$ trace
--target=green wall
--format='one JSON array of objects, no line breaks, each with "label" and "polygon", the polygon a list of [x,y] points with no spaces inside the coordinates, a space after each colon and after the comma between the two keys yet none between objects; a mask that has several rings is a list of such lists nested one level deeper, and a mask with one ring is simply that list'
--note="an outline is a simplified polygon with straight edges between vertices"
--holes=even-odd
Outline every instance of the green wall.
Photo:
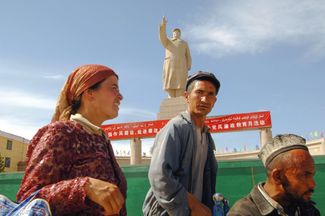
[{"label": "green wall", "polygon": [[[219,162],[218,176],[217,179],[217,191],[223,194],[229,200],[231,205],[236,201],[250,192],[252,186],[265,179],[265,171],[260,160],[244,160],[242,161],[227,161]],[[127,207],[129,216],[137,216],[142,215],[142,204],[147,191],[149,187],[149,183],[147,178],[148,166],[125,166],[123,169],[127,179],[128,185]],[[313,196],[313,199],[317,204],[318,209],[325,215],[325,156],[317,156],[319,157],[314,157],[316,166],[316,174],[315,178],[317,185],[317,187]],[[0,175],[0,193],[5,195],[12,199],[15,199],[15,195],[19,187],[23,173],[4,173]]]}]

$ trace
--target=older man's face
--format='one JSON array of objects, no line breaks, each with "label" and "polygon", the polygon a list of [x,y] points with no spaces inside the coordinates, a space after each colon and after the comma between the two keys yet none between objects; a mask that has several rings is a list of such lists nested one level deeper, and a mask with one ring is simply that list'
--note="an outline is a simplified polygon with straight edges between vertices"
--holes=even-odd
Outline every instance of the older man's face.
[{"label": "older man's face", "polygon": [[306,201],[310,200],[315,188],[316,184],[314,180],[315,171],[315,167],[313,159],[307,151],[299,149],[300,150],[292,150],[292,156],[295,157],[295,166],[285,171],[284,178],[282,184],[286,195],[289,199],[293,199],[297,202]]}]

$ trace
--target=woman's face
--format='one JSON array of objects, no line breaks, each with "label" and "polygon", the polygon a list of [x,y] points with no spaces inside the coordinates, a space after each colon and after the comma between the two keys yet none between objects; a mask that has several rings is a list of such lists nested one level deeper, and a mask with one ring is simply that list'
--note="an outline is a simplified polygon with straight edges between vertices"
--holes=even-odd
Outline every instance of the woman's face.
[{"label": "woman's face", "polygon": [[119,90],[118,80],[116,76],[112,75],[102,82],[98,88],[94,90],[92,90],[93,100],[92,102],[94,113],[98,117],[102,117],[104,121],[110,119],[112,119],[118,116],[118,114],[120,102],[123,98]]}]

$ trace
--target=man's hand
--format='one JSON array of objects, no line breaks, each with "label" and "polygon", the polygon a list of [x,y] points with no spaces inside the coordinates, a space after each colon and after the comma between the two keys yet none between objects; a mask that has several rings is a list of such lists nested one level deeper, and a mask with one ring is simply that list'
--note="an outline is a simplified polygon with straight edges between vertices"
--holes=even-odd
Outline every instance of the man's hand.
[{"label": "man's hand", "polygon": [[191,210],[191,216],[211,216],[212,214],[209,208],[196,199],[191,193],[187,193],[187,196],[189,207]]},{"label": "man's hand", "polygon": [[89,176],[89,182],[85,185],[86,194],[89,199],[103,207],[105,211],[104,214],[107,215],[114,215],[118,214],[124,203],[124,198],[119,189],[116,185],[98,179],[90,178]]}]

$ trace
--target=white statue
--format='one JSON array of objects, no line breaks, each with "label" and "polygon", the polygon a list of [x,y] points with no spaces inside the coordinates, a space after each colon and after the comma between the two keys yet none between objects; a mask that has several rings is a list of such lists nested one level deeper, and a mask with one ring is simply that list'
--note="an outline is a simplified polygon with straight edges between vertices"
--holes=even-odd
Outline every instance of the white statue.
[{"label": "white statue", "polygon": [[173,36],[171,39],[167,38],[166,31],[166,26],[167,22],[164,16],[160,25],[160,35],[159,33],[160,40],[166,51],[165,56],[163,68],[163,89],[168,92],[169,97],[176,97],[183,96],[188,75],[188,71],[190,70],[192,61],[189,48],[187,42],[181,39],[181,31],[177,28],[173,30]]}]

